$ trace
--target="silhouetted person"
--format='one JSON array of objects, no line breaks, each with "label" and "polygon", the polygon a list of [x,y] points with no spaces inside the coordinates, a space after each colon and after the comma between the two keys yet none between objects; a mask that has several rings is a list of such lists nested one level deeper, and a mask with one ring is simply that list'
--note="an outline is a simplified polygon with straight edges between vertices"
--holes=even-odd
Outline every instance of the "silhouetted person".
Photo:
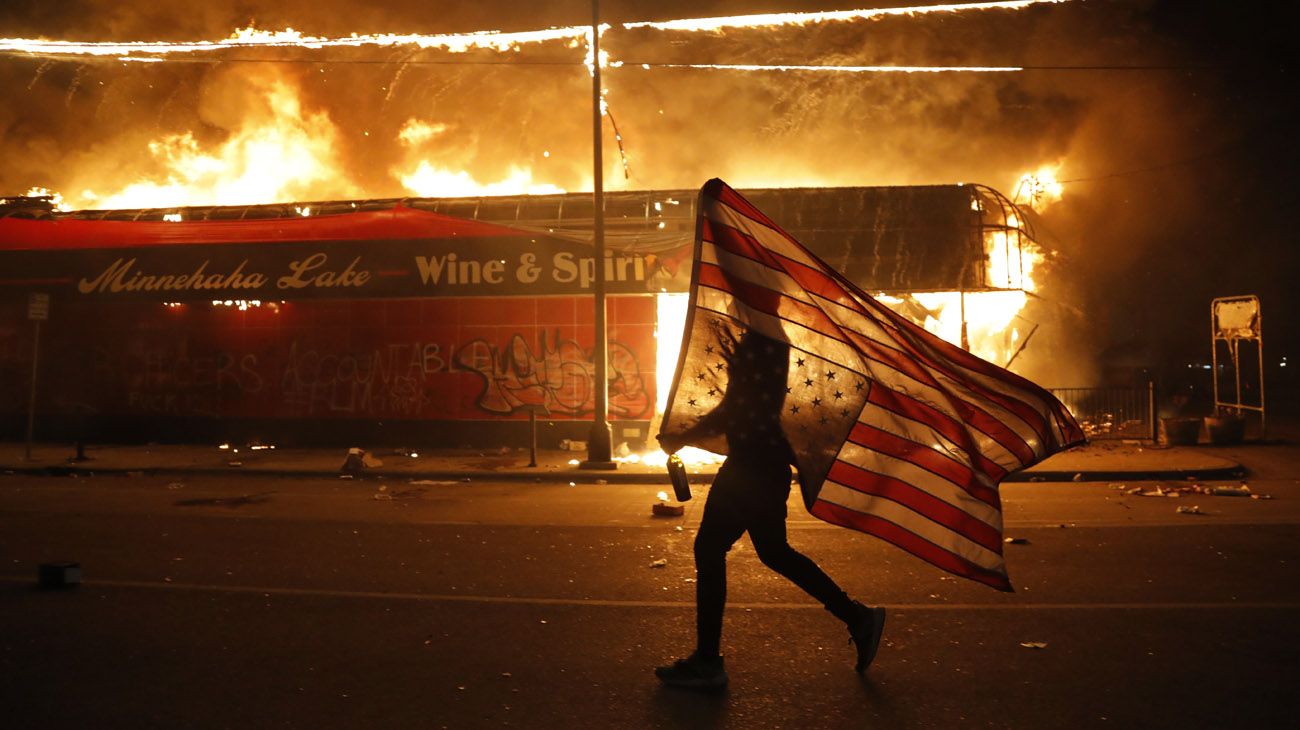
[{"label": "silhouetted person", "polygon": [[697,646],[692,656],[655,669],[656,676],[670,686],[708,689],[724,687],[728,680],[719,646],[726,595],[726,554],[734,543],[747,531],[760,560],[822,603],[828,611],[847,625],[858,652],[856,668],[860,673],[870,664],[878,647],[885,616],[884,608],[870,608],[850,599],[818,565],[788,544],[785,524],[794,457],[780,424],[789,368],[789,345],[749,331],[723,352],[728,361],[729,380],[721,404],[681,435],[660,435],[661,446],[671,454],[693,439],[725,435],[729,455],[719,470],[708,495],[694,547],[696,568]]}]

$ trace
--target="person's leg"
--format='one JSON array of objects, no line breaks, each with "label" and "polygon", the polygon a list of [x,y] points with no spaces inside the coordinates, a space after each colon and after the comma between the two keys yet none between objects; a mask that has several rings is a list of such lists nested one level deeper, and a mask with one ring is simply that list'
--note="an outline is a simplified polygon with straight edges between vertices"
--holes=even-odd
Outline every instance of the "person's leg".
[{"label": "person's leg", "polygon": [[761,485],[768,488],[755,494],[763,497],[756,505],[756,511],[748,518],[750,536],[760,560],[771,569],[787,578],[820,602],[833,615],[845,624],[857,649],[856,671],[863,672],[875,657],[880,641],[885,618],[885,609],[881,607],[868,607],[851,599],[816,563],[789,545],[786,530],[786,503],[789,490],[787,474],[785,484],[778,485],[775,480]]},{"label": "person's leg", "polygon": [[754,513],[749,520],[749,533],[756,552],[763,564],[792,582],[821,603],[833,615],[850,627],[859,617],[852,601],[831,577],[812,560],[788,544],[786,522],[786,502],[789,492],[789,470],[784,473],[765,477],[768,483],[756,486],[752,493],[756,500]]},{"label": "person's leg", "polygon": [[718,656],[719,651],[726,596],[726,555],[731,547],[743,534],[746,528],[740,511],[736,508],[734,492],[736,485],[724,463],[710,491],[694,545],[694,555],[697,574],[696,586],[697,630],[697,654],[706,657]]}]

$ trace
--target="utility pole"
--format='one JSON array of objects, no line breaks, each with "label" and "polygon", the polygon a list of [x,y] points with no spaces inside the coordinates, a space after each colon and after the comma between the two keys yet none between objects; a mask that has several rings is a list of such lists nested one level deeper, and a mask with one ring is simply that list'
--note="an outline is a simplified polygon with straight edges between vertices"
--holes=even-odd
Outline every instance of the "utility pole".
[{"label": "utility pole", "polygon": [[593,231],[593,250],[595,274],[593,283],[594,301],[594,340],[593,349],[595,394],[593,420],[589,434],[587,459],[580,467],[588,469],[614,469],[618,466],[612,459],[612,434],[608,418],[608,384],[604,215],[603,206],[602,103],[600,56],[600,24],[598,0],[592,0],[591,52],[593,140],[593,196],[594,208]]}]

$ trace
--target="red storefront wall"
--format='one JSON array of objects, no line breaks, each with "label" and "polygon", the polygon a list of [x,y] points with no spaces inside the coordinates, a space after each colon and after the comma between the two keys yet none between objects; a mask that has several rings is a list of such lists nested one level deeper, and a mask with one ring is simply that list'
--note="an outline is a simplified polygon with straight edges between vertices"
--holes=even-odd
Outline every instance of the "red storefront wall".
[{"label": "red storefront wall", "polygon": [[[441,423],[442,441],[457,444],[459,426],[526,419],[525,403],[547,406],[546,422],[589,420],[593,406],[591,297],[491,297],[277,302],[243,310],[200,302],[170,306],[155,302],[56,301],[41,331],[39,414],[54,429],[73,415],[90,413],[95,424],[132,423],[145,439],[171,422],[255,423],[273,436],[308,430],[318,433],[331,422]],[[610,421],[648,421],[653,415],[655,371],[655,301],[652,295],[627,295],[609,297]],[[25,413],[31,353],[31,327],[22,304],[11,300],[0,308],[0,406],[11,431]],[[561,429],[576,436],[581,428]]]}]

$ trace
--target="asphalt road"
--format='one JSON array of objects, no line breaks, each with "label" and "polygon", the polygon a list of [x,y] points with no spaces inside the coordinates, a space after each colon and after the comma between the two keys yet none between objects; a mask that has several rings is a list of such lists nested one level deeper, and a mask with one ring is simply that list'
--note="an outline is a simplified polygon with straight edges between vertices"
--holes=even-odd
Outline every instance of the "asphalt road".
[{"label": "asphalt road", "polygon": [[[848,728],[867,727],[1288,727],[1300,709],[1294,693],[1300,642],[1300,540],[1300,463],[1291,449],[1267,451],[1251,488],[1273,500],[1221,497],[1143,498],[1110,484],[1013,484],[1003,487],[1009,534],[1029,542],[1006,546],[1015,594],[961,582],[877,540],[816,522],[792,502],[791,539],[862,600],[889,606],[885,643],[866,679],[854,674],[846,633],[828,614],[759,564],[746,540],[733,551],[724,645],[732,687],[715,697],[660,688],[650,668],[690,649],[693,633],[691,541],[702,499],[680,519],[651,517],[656,488],[624,485],[446,484],[257,478],[0,477],[0,724],[13,728],[266,727],[602,727]],[[42,591],[33,587],[39,562],[79,560],[86,582],[76,590]],[[1192,503],[1207,514],[1178,514],[1174,508]]]}]

